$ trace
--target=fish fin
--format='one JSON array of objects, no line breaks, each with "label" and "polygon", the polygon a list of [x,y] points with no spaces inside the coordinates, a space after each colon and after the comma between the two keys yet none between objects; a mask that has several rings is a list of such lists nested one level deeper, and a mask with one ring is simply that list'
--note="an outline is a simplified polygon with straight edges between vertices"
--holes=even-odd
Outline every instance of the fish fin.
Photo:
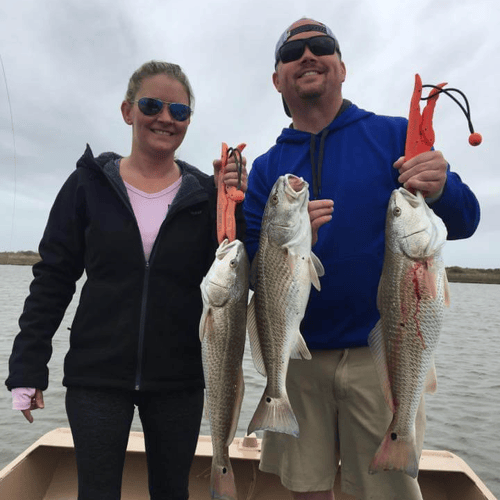
[{"label": "fish fin", "polygon": [[450,290],[446,272],[444,274],[444,303],[446,307],[449,307],[450,305]]},{"label": "fish fin", "polygon": [[237,500],[237,493],[234,474],[231,464],[228,458],[225,464],[217,464],[212,461],[211,481],[210,485],[211,497],[212,499],[225,500]]},{"label": "fish fin", "polygon": [[379,318],[379,320],[368,336],[368,342],[372,355],[377,372],[378,373],[384,397],[392,413],[395,412],[391,387],[389,380],[389,376],[388,367],[386,347],[383,339],[382,322]]},{"label": "fish fin", "polygon": [[242,366],[240,366],[237,378],[236,387],[236,396],[233,408],[233,413],[231,423],[231,428],[229,432],[227,441],[225,446],[229,446],[232,443],[237,430],[240,413],[244,395],[244,381],[243,370]]},{"label": "fish fin", "polygon": [[204,418],[208,421],[210,421],[209,409],[207,395],[207,391],[205,388],[204,406],[203,410],[203,414]]},{"label": "fish fin", "polygon": [[[309,276],[311,281],[315,288],[319,291],[321,288],[319,277],[324,275],[324,269],[318,257],[311,252],[310,256],[307,260],[309,268]],[[304,259],[305,257],[298,254],[291,249],[285,247],[286,251],[287,262],[290,268],[291,273],[293,274],[297,265],[297,261]]]},{"label": "fish fin", "polygon": [[250,266],[249,277],[249,282],[252,288],[255,289],[257,285],[258,269],[258,253],[257,253],[254,258]]},{"label": "fish fin", "polygon": [[429,369],[427,373],[424,387],[424,391],[427,393],[434,394],[437,389],[437,376],[436,372],[434,356],[432,356]]},{"label": "fish fin", "polygon": [[[314,287],[319,291],[321,290],[321,285],[319,280],[319,276],[324,276],[324,270],[322,265],[318,258],[311,252],[311,257],[309,260],[309,273],[311,281]],[[317,263],[319,263],[320,268],[318,269]],[[322,275],[321,270],[323,270]],[[315,260],[313,260],[316,259],[316,263]]]},{"label": "fish fin", "polygon": [[206,319],[206,313],[204,308],[200,319],[199,330],[199,336],[200,342],[203,342],[205,332],[204,327]]},{"label": "fish fin", "polygon": [[376,303],[377,309],[380,313],[381,309],[381,303],[382,291],[381,293],[382,285],[382,278],[383,280],[382,276],[381,279],[379,281],[377,292]]},{"label": "fish fin", "polygon": [[381,471],[398,471],[403,472],[412,477],[417,478],[419,467],[419,458],[417,450],[415,432],[409,436],[402,438],[394,433],[393,428],[393,420],[381,444],[377,450],[369,466],[369,473],[374,474]]},{"label": "fish fin", "polygon": [[247,326],[249,337],[252,357],[256,370],[266,378],[267,374],[264,362],[257,329],[257,325],[255,307],[255,293],[251,299],[247,309]]},{"label": "fish fin", "polygon": [[299,436],[299,427],[295,416],[287,396],[286,395],[280,398],[273,398],[267,395],[267,386],[266,389],[248,427],[247,435],[249,435],[257,430],[265,430],[288,434],[297,437]]},{"label": "fish fin", "polygon": [[212,308],[208,307],[203,309],[202,315],[200,320],[199,333],[200,340],[202,343],[204,339],[207,332],[211,327],[213,330],[213,321]]},{"label": "fish fin", "polygon": [[297,340],[292,350],[290,358],[295,359],[301,359],[310,360],[312,357],[305,341],[303,337],[299,331],[297,334]]},{"label": "fish fin", "polygon": [[426,264],[422,265],[420,262],[416,262],[413,267],[414,271],[414,278],[416,278],[416,285],[418,286],[418,290],[419,294],[426,295],[434,299],[437,297],[438,289],[436,272],[434,264],[433,259],[428,259]]},{"label": "fish fin", "polygon": [[286,260],[290,268],[291,274],[293,275],[295,270],[296,264],[296,262],[299,257],[296,253],[285,245],[283,248],[285,250],[286,256]]},{"label": "fish fin", "polygon": [[312,252],[311,253],[311,259],[313,263],[316,270],[318,276],[320,277],[324,276],[325,272],[324,266],[322,264],[319,258]]}]

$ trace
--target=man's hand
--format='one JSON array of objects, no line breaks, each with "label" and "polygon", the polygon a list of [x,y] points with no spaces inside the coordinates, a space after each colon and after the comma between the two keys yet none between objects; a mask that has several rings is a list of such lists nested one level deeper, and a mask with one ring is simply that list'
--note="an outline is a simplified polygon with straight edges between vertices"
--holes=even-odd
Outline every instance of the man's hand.
[{"label": "man's hand", "polygon": [[398,180],[406,190],[418,190],[422,192],[424,197],[435,198],[439,197],[443,190],[446,182],[448,162],[444,158],[440,151],[428,151],[418,155],[406,162],[404,157],[399,158],[394,164],[394,168],[398,169],[400,174]]},{"label": "man's hand", "polygon": [[312,235],[312,245],[315,245],[318,239],[318,231],[320,227],[324,224],[328,222],[332,219],[333,207],[333,201],[328,199],[323,200],[314,200],[309,202],[308,207],[309,214],[311,223]]}]

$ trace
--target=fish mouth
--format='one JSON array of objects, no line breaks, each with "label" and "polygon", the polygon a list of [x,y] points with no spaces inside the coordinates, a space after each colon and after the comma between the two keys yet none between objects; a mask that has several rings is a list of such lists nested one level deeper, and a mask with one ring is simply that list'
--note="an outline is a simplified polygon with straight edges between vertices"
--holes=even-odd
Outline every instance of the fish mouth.
[{"label": "fish mouth", "polygon": [[293,226],[291,225],[281,224],[273,222],[272,223],[271,221],[270,226],[277,227],[285,229],[293,228]]},{"label": "fish mouth", "polygon": [[289,187],[295,192],[297,193],[301,192],[305,185],[304,181],[303,179],[293,175],[289,175],[287,178],[287,182]]},{"label": "fish mouth", "polygon": [[236,239],[231,242],[226,238],[219,246],[216,252],[216,259],[223,260],[229,253],[235,249],[238,254],[242,250],[237,250],[243,245],[240,241]]},{"label": "fish mouth", "polygon": [[403,239],[406,239],[417,234],[421,233],[426,231],[426,229],[420,229],[404,236],[403,235]]},{"label": "fish mouth", "polygon": [[285,174],[284,184],[286,193],[294,198],[299,198],[299,197],[307,187],[307,184],[302,177],[295,176],[294,174]]},{"label": "fish mouth", "polygon": [[214,286],[222,290],[227,290],[228,288],[228,287],[214,281],[209,281],[209,285],[212,286]]}]

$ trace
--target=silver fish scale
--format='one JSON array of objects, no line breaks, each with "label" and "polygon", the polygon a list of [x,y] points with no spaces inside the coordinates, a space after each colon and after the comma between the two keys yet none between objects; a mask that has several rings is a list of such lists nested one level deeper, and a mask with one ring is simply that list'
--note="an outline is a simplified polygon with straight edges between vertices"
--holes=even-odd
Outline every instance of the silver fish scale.
[{"label": "silver fish scale", "polygon": [[227,447],[229,443],[234,412],[234,403],[236,399],[238,378],[241,367],[244,350],[246,330],[246,313],[247,301],[246,296],[242,296],[238,302],[217,308],[213,308],[212,316],[213,320],[213,329],[208,329],[206,336],[202,344],[202,357],[205,374],[205,381],[207,394],[208,408],[214,449],[218,449],[220,444]]},{"label": "silver fish scale", "polygon": [[286,251],[269,243],[268,238],[262,238],[258,256],[259,274],[255,292],[256,317],[259,331],[267,333],[259,336],[261,348],[266,367],[269,383],[268,388],[270,397],[280,397],[284,392],[287,368],[291,350],[297,339],[289,332],[297,331],[308,299],[310,284],[307,265],[297,265],[292,275]]},{"label": "silver fish scale", "polygon": [[368,340],[376,367],[381,379],[384,396],[393,414],[392,420],[369,466],[369,472],[375,473],[384,470],[394,470],[404,472],[412,477],[417,477],[419,464],[419,449],[416,425],[417,411],[424,391],[434,392],[436,383],[433,356],[439,337],[444,315],[444,308],[448,301],[448,289],[445,268],[440,253],[446,241],[447,230],[442,220],[429,208],[420,192],[412,193],[402,188],[392,191],[388,206],[386,222],[384,262],[377,297],[377,305],[380,312],[380,320],[370,333]]},{"label": "silver fish scale", "polygon": [[[384,312],[381,318],[388,364],[388,378],[393,399],[395,414],[395,426],[393,431],[401,437],[411,435],[415,418],[428,371],[431,366],[431,359],[437,345],[444,315],[445,299],[445,267],[438,255],[427,261],[417,262],[401,255],[393,254],[385,259],[379,290],[379,309]],[[432,298],[431,291],[419,288],[414,279],[419,267],[431,265],[436,277],[436,296]]]},{"label": "silver fish scale", "polygon": [[237,240],[231,243],[226,240],[218,247],[216,258],[201,286],[204,309],[200,323],[200,331],[202,358],[206,390],[206,404],[211,430],[213,452],[211,482],[211,498],[236,499],[236,486],[227,448],[233,440],[236,431],[243,398],[244,388],[242,365],[245,342],[248,293],[248,260],[243,243]]},{"label": "silver fish scale", "polygon": [[286,392],[286,378],[290,357],[301,359],[311,359],[311,355],[300,332],[300,325],[307,306],[311,284],[320,289],[319,277],[325,273],[323,267],[311,250],[311,229],[308,211],[308,183],[288,173],[276,181],[265,208],[259,242],[259,248],[254,260],[253,279],[255,292],[249,307],[248,328],[254,363],[258,371],[268,379],[266,387],[248,428],[248,433],[261,429],[299,436],[299,427]]}]

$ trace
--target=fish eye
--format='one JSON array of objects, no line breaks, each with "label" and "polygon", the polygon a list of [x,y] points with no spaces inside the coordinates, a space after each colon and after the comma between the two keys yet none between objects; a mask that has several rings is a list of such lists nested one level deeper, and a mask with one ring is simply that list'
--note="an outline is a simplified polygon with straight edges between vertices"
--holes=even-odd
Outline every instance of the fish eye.
[{"label": "fish eye", "polygon": [[237,264],[236,260],[234,259],[232,259],[229,264],[231,268],[235,268]]},{"label": "fish eye", "polygon": [[275,195],[272,196],[271,200],[272,204],[277,205],[279,200],[278,201],[278,197],[276,193]]},{"label": "fish eye", "polygon": [[399,217],[400,216],[402,212],[400,207],[395,207],[393,211],[393,215],[397,217]]}]

